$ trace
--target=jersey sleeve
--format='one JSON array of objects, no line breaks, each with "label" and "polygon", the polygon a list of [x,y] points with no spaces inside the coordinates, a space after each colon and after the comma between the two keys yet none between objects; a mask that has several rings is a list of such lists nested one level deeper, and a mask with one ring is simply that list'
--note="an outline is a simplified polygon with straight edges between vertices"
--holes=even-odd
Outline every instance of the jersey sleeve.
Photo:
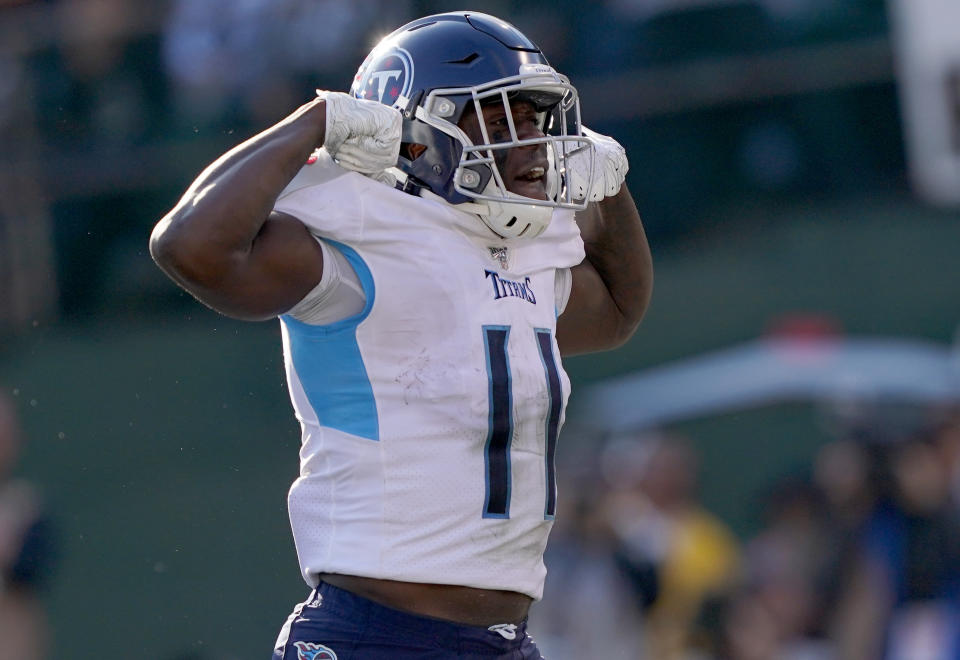
[{"label": "jersey sleeve", "polygon": [[362,286],[357,275],[340,250],[316,236],[323,255],[323,273],[320,281],[303,299],[286,313],[290,316],[310,325],[327,325],[354,316],[362,311],[366,301]]},{"label": "jersey sleeve", "polygon": [[512,239],[505,242],[513,253],[512,268],[519,272],[529,272],[551,268],[569,268],[582,262],[585,255],[583,243],[573,211],[568,209],[556,209],[550,223],[543,234],[534,239]]},{"label": "jersey sleeve", "polygon": [[556,315],[558,316],[563,313],[569,299],[572,288],[572,272],[570,268],[561,268],[556,270],[555,281],[555,301]]}]

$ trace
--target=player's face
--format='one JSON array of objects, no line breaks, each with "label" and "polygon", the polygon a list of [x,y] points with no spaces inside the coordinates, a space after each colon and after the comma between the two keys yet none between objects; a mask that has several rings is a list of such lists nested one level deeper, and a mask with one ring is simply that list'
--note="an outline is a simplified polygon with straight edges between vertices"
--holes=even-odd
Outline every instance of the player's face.
[{"label": "player's face", "polygon": [[[543,200],[547,199],[546,175],[549,164],[547,157],[547,144],[542,143],[512,148],[491,150],[508,191],[522,196]],[[530,102],[513,102],[510,108],[518,139],[522,140],[543,137],[535,108]],[[507,118],[507,110],[502,103],[496,102],[481,108],[488,136],[492,143],[511,141],[511,136]],[[467,107],[459,125],[475,145],[487,142],[481,132],[476,113],[472,105]]]}]

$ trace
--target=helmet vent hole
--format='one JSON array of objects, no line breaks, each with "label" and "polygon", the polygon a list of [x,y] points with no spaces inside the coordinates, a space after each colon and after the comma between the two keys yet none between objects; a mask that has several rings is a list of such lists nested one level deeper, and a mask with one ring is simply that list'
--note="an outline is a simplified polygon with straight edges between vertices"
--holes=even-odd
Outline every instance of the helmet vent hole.
[{"label": "helmet vent hole", "polygon": [[428,149],[425,145],[414,143],[407,143],[401,143],[400,156],[409,160],[414,161],[421,157]]},{"label": "helmet vent hole", "polygon": [[454,64],[470,64],[479,57],[479,53],[474,52],[459,60],[454,60],[448,61],[445,63]]},{"label": "helmet vent hole", "polygon": [[506,227],[512,227],[517,221],[517,217],[515,216],[511,218],[511,220],[506,223]]}]

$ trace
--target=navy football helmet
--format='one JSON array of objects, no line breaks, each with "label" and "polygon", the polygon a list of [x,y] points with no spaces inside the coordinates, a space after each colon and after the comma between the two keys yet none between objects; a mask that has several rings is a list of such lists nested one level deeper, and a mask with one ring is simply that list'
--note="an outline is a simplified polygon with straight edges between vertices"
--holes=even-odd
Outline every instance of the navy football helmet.
[{"label": "navy football helmet", "polygon": [[[587,201],[574,200],[564,181],[565,161],[576,153],[589,152],[591,180],[595,171],[590,139],[582,135],[577,91],[566,78],[551,67],[538,47],[512,25],[489,15],[469,11],[428,16],[404,25],[382,40],[361,64],[351,88],[352,95],[397,107],[404,115],[402,143],[426,146],[425,150],[402,149],[397,167],[404,190],[418,195],[427,189],[447,202],[477,214],[492,230],[502,237],[534,237],[546,229],[555,208],[584,209]],[[546,175],[547,200],[522,196],[508,191],[496,160],[497,150],[542,143],[546,145],[548,168]],[[491,141],[483,121],[479,124],[484,142],[475,145],[457,124],[470,107],[482,118],[481,105],[503,103],[511,139]],[[509,106],[518,100],[533,104],[540,133],[537,138],[519,138]]]}]

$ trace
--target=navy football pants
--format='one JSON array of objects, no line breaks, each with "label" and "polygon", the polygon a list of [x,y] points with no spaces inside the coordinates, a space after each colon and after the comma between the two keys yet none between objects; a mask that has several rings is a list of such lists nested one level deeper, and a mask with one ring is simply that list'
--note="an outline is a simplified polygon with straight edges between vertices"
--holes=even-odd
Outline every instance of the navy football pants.
[{"label": "navy football pants", "polygon": [[271,660],[543,660],[532,639],[526,633],[526,622],[518,626],[503,627],[503,633],[483,627],[464,625],[415,615],[392,609],[322,582],[304,603],[297,605],[281,631]]}]

